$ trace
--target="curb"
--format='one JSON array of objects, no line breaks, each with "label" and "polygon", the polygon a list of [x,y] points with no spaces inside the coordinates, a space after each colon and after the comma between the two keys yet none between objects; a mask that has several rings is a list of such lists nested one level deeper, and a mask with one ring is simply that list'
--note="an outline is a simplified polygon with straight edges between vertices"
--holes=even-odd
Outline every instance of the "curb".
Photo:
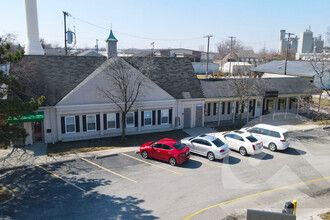
[{"label": "curb", "polygon": [[0,202],[0,205],[4,205],[8,203],[14,199],[15,198],[15,194],[10,190],[7,188],[3,186],[1,187],[7,191],[7,192],[11,193],[11,198],[8,200],[4,202]]}]

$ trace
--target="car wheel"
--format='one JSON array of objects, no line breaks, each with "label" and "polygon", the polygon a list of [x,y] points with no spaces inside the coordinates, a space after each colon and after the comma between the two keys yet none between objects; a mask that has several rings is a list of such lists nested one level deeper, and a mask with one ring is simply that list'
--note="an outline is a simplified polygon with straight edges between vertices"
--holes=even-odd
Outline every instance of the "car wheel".
[{"label": "car wheel", "polygon": [[213,161],[215,158],[214,154],[212,152],[208,152],[207,157],[210,161]]},{"label": "car wheel", "polygon": [[239,152],[242,156],[246,156],[247,154],[247,152],[245,148],[244,147],[240,147]]},{"label": "car wheel", "polygon": [[276,151],[277,149],[277,148],[276,144],[272,143],[269,144],[269,149],[272,151]]},{"label": "car wheel", "polygon": [[169,163],[171,166],[175,166],[176,164],[176,159],[172,157],[169,159]]},{"label": "car wheel", "polygon": [[144,152],[143,150],[141,154],[142,158],[147,159],[148,157],[148,152],[144,150]]}]

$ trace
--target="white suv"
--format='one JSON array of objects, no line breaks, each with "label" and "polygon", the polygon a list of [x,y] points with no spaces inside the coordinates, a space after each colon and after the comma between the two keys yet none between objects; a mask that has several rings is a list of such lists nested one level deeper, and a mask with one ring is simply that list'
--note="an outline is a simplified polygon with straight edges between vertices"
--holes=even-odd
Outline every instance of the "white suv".
[{"label": "white suv", "polygon": [[289,137],[288,131],[287,129],[270,125],[264,124],[258,124],[252,127],[247,127],[240,130],[245,131],[252,133],[257,139],[258,139],[263,142],[263,146],[267,147],[272,151],[280,150],[284,150],[289,147],[288,135]]}]

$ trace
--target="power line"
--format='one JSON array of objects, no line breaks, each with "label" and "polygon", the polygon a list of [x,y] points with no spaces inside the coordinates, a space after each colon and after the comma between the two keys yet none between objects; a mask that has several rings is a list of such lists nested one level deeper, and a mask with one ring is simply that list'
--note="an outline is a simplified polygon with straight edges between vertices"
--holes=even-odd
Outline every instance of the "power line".
[{"label": "power line", "polygon": [[[178,41],[191,40],[202,39],[202,37],[187,38],[177,39],[172,39],[156,38],[152,38],[139,36],[125,33],[116,31],[116,33],[130,37],[142,39],[149,40],[167,41]],[[90,25],[103,30],[110,31],[110,29],[108,28],[103,27],[92,23],[77,17],[71,15],[71,17],[72,17],[82,22]]]}]

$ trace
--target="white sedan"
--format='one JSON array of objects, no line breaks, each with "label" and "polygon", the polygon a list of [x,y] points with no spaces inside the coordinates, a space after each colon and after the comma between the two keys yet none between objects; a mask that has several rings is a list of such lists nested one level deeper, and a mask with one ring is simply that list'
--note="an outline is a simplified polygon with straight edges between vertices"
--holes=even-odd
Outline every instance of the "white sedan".
[{"label": "white sedan", "polygon": [[228,145],[230,149],[237,151],[242,155],[244,156],[248,154],[251,155],[255,155],[261,153],[263,149],[262,142],[258,141],[251,133],[240,131],[232,131],[234,132],[222,133],[218,133],[216,136],[221,140]]}]

